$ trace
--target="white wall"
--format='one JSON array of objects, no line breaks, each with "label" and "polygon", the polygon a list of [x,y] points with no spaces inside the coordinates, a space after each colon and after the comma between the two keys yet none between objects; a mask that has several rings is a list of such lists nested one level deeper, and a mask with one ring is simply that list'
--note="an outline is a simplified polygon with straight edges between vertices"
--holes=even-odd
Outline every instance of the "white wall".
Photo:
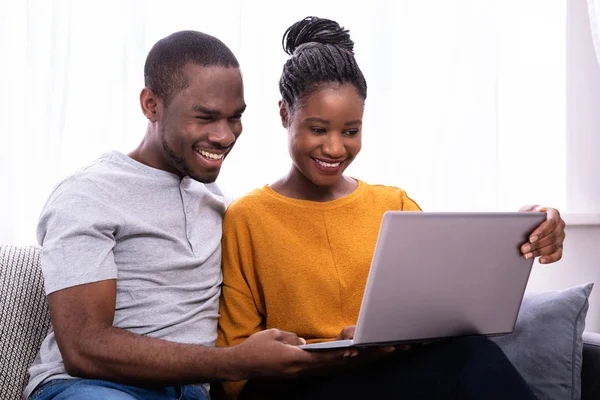
[{"label": "white wall", "polygon": [[595,282],[596,286],[590,298],[590,307],[587,318],[587,329],[600,332],[600,160],[598,154],[600,150],[600,68],[594,52],[586,0],[568,0],[567,23],[567,209],[572,213],[564,216],[568,226],[563,260],[550,266],[536,265],[532,274],[528,290],[541,290],[558,289],[588,282]]},{"label": "white wall", "polygon": [[347,173],[368,182],[399,186],[428,211],[457,211],[514,210],[533,202],[566,209],[565,151],[565,4],[543,0],[400,0],[329,0],[303,0],[292,8],[271,8],[268,18],[263,12],[269,1],[244,2],[240,0],[213,2],[176,0],[166,9],[159,0],[108,0],[97,2],[29,0],[0,2],[0,72],[0,133],[5,150],[0,160],[0,243],[22,244],[35,242],[35,229],[40,211],[55,184],[111,148],[127,153],[136,147],[146,128],[137,100],[142,83],[143,62],[153,41],[177,29],[199,29],[222,39],[239,57],[245,79],[245,92],[248,109],[244,116],[244,132],[224,166],[217,182],[229,194],[237,196],[281,177],[289,168],[285,131],[277,118],[278,80],[286,55],[281,48],[281,35],[290,24],[310,14],[333,18],[351,30],[359,63],[368,81],[369,90],[363,128],[363,151]]},{"label": "white wall", "polygon": [[[0,2],[0,52],[8,62],[0,62],[0,134],[5,150],[0,160],[0,206],[0,237],[0,243],[32,243],[38,214],[52,187],[65,176],[109,149],[132,150],[143,133],[145,124],[136,99],[142,83],[140,73],[147,50],[154,40],[176,29],[201,28],[223,39],[239,55],[246,78],[248,110],[244,117],[245,133],[223,170],[220,182],[225,189],[247,190],[271,181],[285,171],[289,163],[285,148],[285,135],[277,119],[277,79],[285,57],[278,38],[289,24],[302,17],[313,14],[336,18],[351,29],[360,63],[370,83],[363,152],[353,167],[357,176],[373,183],[380,182],[404,187],[426,210],[452,210],[490,208],[516,209],[530,200],[569,211],[566,220],[597,224],[568,226],[564,260],[556,264],[535,267],[528,290],[550,290],[587,282],[598,282],[588,317],[589,328],[600,332],[600,258],[592,251],[600,245],[600,136],[600,68],[594,55],[585,0],[568,0],[567,71],[567,157],[547,155],[564,142],[559,103],[564,96],[557,86],[565,86],[561,78],[540,79],[565,66],[550,50],[564,47],[562,31],[552,29],[560,24],[556,3],[541,0],[453,1],[438,0],[431,2],[382,0],[364,10],[359,7],[363,2],[303,1],[291,10],[275,9],[276,16],[257,23],[264,15],[254,2],[222,2],[213,13],[199,12],[207,6],[194,1],[176,1],[177,6],[162,8],[157,0],[149,7],[141,7],[142,0],[127,2],[108,1],[83,13],[80,2]],[[70,63],[69,78],[74,91],[65,96],[66,42],[80,61]],[[96,95],[92,104],[87,92],[89,75],[94,77]],[[102,30],[104,16],[112,18],[111,30]],[[489,69],[498,58],[498,82]],[[116,90],[106,76],[125,81]],[[539,93],[553,101],[541,105]],[[220,9],[241,10],[233,16]],[[103,55],[95,58],[87,55],[86,50]],[[567,176],[562,176],[563,163],[567,162]],[[33,57],[31,64],[15,62]],[[460,152],[464,146],[479,151]],[[181,14],[182,9],[199,10]],[[107,98],[97,94],[111,92]]]}]

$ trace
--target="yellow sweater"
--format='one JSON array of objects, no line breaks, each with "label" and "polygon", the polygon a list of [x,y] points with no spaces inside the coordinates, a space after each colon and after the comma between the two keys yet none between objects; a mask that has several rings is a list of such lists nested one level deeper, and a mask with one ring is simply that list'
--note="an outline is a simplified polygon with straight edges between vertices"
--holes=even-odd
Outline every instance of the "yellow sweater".
[{"label": "yellow sweater", "polygon": [[[390,210],[420,211],[420,207],[399,188],[370,185],[358,180],[358,187],[353,193],[331,202],[319,202],[291,199],[278,194],[267,186],[256,190],[232,203],[225,214],[223,224],[223,278],[217,346],[228,346],[239,344],[252,334],[265,329],[276,328],[294,333],[310,342],[334,339],[343,327],[356,324],[368,273],[383,213]],[[235,395],[241,385],[227,386],[227,393]]]}]

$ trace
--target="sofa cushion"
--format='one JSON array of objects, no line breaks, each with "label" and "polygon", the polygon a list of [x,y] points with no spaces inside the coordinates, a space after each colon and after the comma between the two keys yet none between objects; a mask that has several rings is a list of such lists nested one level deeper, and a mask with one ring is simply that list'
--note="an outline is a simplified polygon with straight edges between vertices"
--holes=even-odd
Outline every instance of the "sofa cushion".
[{"label": "sofa cushion", "polygon": [[27,382],[27,371],[50,327],[50,321],[40,265],[41,248],[35,246],[19,247],[0,245],[0,385],[0,399],[5,400],[22,399],[24,386]]},{"label": "sofa cushion", "polygon": [[581,394],[581,377],[583,342],[582,338],[588,306],[588,300],[593,284],[590,283],[563,290],[539,293],[526,293],[521,306],[514,332],[494,339],[531,387],[539,399],[554,400],[579,399]]}]

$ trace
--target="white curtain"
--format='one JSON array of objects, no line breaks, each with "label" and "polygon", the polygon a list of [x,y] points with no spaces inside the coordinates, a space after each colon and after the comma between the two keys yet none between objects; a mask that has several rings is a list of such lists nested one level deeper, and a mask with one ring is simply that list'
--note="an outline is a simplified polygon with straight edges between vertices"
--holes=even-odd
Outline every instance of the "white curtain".
[{"label": "white curtain", "polygon": [[600,61],[600,0],[587,0],[591,32],[596,55],[599,63]]},{"label": "white curtain", "polygon": [[426,210],[513,210],[531,201],[563,207],[565,194],[565,5],[544,0],[429,0],[330,1],[306,0],[287,4],[265,1],[173,1],[1,0],[0,5],[0,133],[4,149],[0,162],[0,243],[34,243],[37,218],[52,188],[63,178],[111,148],[127,153],[142,139],[146,124],[138,103],[145,57],[153,42],[176,30],[195,29],[217,36],[237,54],[243,70],[248,109],[244,117],[244,133],[225,164],[218,181],[223,189],[235,197],[277,179],[289,169],[285,132],[277,119],[278,79],[286,56],[281,47],[281,35],[290,24],[310,14],[334,19],[350,29],[359,63],[367,79],[369,91],[364,122],[363,151],[347,173],[372,183],[401,186]]}]

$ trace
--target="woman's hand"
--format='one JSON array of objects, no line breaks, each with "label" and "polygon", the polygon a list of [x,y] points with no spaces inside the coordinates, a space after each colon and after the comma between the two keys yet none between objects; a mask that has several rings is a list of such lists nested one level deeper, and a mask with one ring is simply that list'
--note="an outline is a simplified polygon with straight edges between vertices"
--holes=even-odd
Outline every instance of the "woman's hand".
[{"label": "woman's hand", "polygon": [[539,262],[542,264],[547,264],[555,262],[561,259],[563,254],[563,244],[565,237],[565,223],[557,209],[538,206],[540,205],[529,205],[521,208],[519,211],[538,211],[547,213],[547,219],[530,234],[529,241],[521,246],[521,251],[525,258],[540,257]]},{"label": "woman's hand", "polygon": [[336,338],[336,340],[352,340],[354,336],[356,326],[345,326],[347,327],[343,328]]}]

